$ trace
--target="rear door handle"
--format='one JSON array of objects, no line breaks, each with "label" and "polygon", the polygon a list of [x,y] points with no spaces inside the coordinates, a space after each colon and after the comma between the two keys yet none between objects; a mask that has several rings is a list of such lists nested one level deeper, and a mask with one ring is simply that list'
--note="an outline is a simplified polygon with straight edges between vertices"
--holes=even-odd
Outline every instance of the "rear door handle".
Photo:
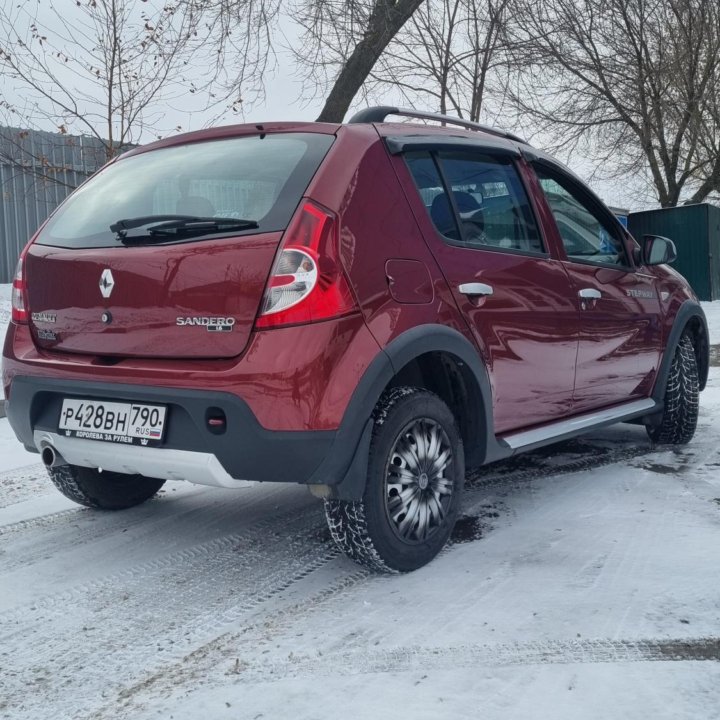
[{"label": "rear door handle", "polygon": [[580,290],[578,294],[580,298],[585,299],[594,299],[596,300],[601,298],[602,294],[599,290],[592,288],[586,288]]},{"label": "rear door handle", "polygon": [[493,294],[493,287],[484,283],[472,282],[470,283],[464,283],[459,285],[458,288],[459,292],[468,296],[488,296]]}]

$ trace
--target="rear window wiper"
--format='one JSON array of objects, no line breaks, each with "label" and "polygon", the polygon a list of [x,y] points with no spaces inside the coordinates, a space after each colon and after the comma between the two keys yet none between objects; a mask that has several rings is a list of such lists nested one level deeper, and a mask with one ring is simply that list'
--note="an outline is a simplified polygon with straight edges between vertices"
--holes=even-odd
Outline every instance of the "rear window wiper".
[{"label": "rear window wiper", "polygon": [[[226,217],[209,217],[174,215],[155,215],[120,220],[110,226],[111,232],[115,233],[118,240],[125,244],[129,244],[142,241],[159,241],[182,235],[199,235],[238,230],[254,229],[259,227],[257,221],[245,219]],[[127,230],[148,226],[144,233],[137,235],[128,235]]]}]

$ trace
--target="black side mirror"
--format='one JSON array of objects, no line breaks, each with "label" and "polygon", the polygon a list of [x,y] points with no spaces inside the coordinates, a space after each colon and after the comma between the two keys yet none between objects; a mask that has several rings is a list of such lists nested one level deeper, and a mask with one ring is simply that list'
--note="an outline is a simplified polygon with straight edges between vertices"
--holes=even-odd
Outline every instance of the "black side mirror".
[{"label": "black side mirror", "polygon": [[672,240],[665,237],[652,235],[643,235],[642,252],[643,265],[650,266],[672,263],[677,257],[677,253],[675,245]]}]

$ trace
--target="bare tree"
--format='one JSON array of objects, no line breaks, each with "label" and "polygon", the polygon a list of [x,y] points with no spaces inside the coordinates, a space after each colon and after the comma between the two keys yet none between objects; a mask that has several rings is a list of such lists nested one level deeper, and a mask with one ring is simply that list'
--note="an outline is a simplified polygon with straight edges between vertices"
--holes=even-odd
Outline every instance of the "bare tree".
[{"label": "bare tree", "polygon": [[[332,22],[332,34],[339,38],[342,62],[338,66],[338,71],[319,117],[318,121],[341,122],[352,101],[366,80],[384,50],[424,0],[352,0],[345,2],[334,0],[316,0],[309,4],[312,12],[306,16],[310,21],[305,23],[307,41],[322,47],[328,23]],[[350,20],[346,23],[342,22],[343,5]],[[335,5],[334,12],[326,15],[327,5]],[[345,31],[346,37],[340,36]]]},{"label": "bare tree", "polygon": [[506,63],[505,30],[508,0],[429,0],[413,14],[411,19],[389,46],[371,75],[372,90],[381,92],[385,87],[399,90],[409,104],[429,105],[444,113],[451,111],[459,116],[475,121],[479,120],[489,95],[501,99],[504,93],[502,73],[498,72]]},{"label": "bare tree", "polygon": [[511,100],[521,115],[532,120],[560,148],[568,150],[580,144],[600,164],[616,173],[648,170],[658,199],[663,208],[683,202],[701,202],[720,188],[720,4],[717,0],[514,0],[513,48],[516,71]]},{"label": "bare tree", "polygon": [[179,0],[179,4],[185,5],[196,24],[202,31],[204,41],[195,45],[194,60],[208,71],[212,80],[212,90],[209,94],[211,106],[217,108],[219,118],[227,112],[241,114],[264,99],[267,79],[276,68],[276,45],[281,35],[279,21],[291,13],[290,3],[282,0]]},{"label": "bare tree", "polygon": [[[56,129],[61,135],[84,134],[95,138],[103,145],[106,160],[150,131],[155,133],[171,129],[163,126],[166,105],[183,97],[183,102],[206,88],[206,79],[194,82],[190,75],[190,57],[200,38],[200,16],[192,3],[165,4],[131,0],[77,0],[61,8],[52,2],[29,4],[2,0],[0,7],[0,63],[6,123],[27,128]],[[33,160],[42,165],[42,158],[24,158],[29,162]]]}]

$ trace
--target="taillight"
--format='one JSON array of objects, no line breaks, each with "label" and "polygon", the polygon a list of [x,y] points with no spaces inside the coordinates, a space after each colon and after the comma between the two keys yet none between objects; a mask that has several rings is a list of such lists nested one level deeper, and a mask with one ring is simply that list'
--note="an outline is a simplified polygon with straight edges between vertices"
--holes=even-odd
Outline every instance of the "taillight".
[{"label": "taillight", "polygon": [[305,201],[294,215],[283,238],[270,275],[256,323],[258,328],[266,328],[317,321],[341,316],[354,311],[357,307],[351,290],[341,266],[338,250],[337,225],[334,215],[310,201]]},{"label": "taillight", "polygon": [[20,324],[27,324],[29,313],[27,301],[27,283],[24,270],[24,265],[23,260],[26,252],[23,252],[20,257],[12,284],[11,303],[11,318],[13,322]]}]

